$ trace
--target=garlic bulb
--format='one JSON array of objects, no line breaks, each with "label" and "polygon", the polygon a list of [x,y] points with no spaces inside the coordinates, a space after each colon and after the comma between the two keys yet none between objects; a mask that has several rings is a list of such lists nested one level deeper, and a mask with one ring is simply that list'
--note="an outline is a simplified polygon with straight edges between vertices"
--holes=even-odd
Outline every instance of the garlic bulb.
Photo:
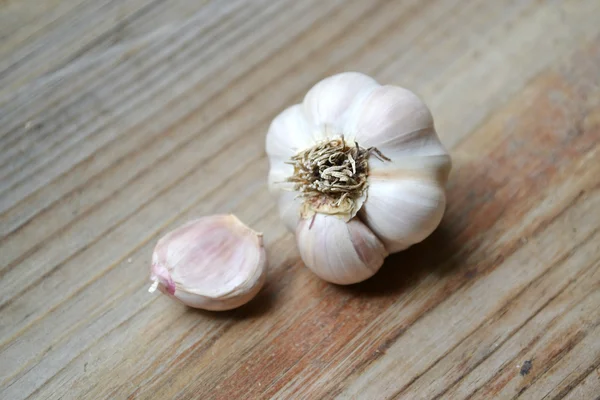
[{"label": "garlic bulb", "polygon": [[365,280],[377,272],[388,254],[400,251],[426,238],[440,224],[445,208],[445,186],[451,166],[450,157],[437,136],[432,116],[425,104],[413,93],[401,87],[381,85],[362,73],[348,72],[326,78],[311,88],[301,103],[287,108],[272,121],[266,139],[266,148],[270,163],[269,189],[277,198],[280,215],[288,229],[295,232],[300,254],[306,266],[323,279],[340,284],[350,284]]},{"label": "garlic bulb", "polygon": [[152,285],[148,291],[153,292],[157,289],[189,306],[209,310],[228,310],[246,303],[256,295],[265,282],[266,274],[266,255],[262,241],[262,234],[254,232],[233,215],[215,215],[201,218],[190,222],[168,233],[158,241],[153,254],[151,272]]}]

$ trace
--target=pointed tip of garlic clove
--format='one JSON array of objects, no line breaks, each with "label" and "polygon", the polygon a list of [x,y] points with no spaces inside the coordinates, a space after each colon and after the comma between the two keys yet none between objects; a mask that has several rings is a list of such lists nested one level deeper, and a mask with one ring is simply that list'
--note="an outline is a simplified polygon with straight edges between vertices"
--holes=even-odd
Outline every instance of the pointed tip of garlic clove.
[{"label": "pointed tip of garlic clove", "polygon": [[157,279],[156,278],[148,289],[149,294],[150,293],[154,293],[158,287],[159,283],[159,280]]},{"label": "pointed tip of garlic clove", "polygon": [[[156,257],[153,257],[153,262],[151,268],[151,279],[153,283],[149,290],[149,292],[152,293],[158,288],[162,292],[172,295],[175,293],[175,284],[172,279],[169,271],[167,267],[162,263],[154,259]],[[150,290],[154,287],[154,288],[151,292]]]},{"label": "pointed tip of garlic clove", "polygon": [[332,283],[346,285],[361,282],[373,276],[381,267],[388,252],[378,238],[359,219],[353,219],[347,222],[335,216],[316,213],[313,218],[301,220],[297,227],[296,236],[300,255],[306,266],[322,279]]},{"label": "pointed tip of garlic clove", "polygon": [[266,277],[266,254],[263,244],[263,234],[254,231],[241,222],[234,214],[204,217],[187,223],[168,233],[158,241],[153,256],[151,278],[154,282],[150,289],[157,289],[189,306],[209,310],[227,310],[243,305],[254,297],[264,284]]}]

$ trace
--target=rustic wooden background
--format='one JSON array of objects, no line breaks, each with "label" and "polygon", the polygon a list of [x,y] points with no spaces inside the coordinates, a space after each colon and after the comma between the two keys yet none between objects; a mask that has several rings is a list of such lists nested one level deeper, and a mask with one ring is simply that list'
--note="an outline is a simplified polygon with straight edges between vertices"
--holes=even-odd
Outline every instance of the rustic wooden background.
[{"label": "rustic wooden background", "polygon": [[[0,2],[0,399],[263,399],[384,399],[599,398],[600,384],[600,0],[535,1],[531,0],[473,1],[251,0],[4,0]],[[325,76],[347,70],[363,71],[386,83],[397,83],[416,91],[431,107],[443,142],[450,148],[456,164],[449,183],[447,213],[439,229],[427,241],[389,259],[376,278],[348,288],[323,283],[301,265],[292,235],[286,233],[266,188],[265,132],[271,119],[285,107],[299,101],[308,88]],[[268,283],[257,299],[237,311],[220,313],[194,312],[160,295],[147,294],[149,261],[154,244],[164,232],[196,216],[231,211],[265,235],[270,261]]]}]

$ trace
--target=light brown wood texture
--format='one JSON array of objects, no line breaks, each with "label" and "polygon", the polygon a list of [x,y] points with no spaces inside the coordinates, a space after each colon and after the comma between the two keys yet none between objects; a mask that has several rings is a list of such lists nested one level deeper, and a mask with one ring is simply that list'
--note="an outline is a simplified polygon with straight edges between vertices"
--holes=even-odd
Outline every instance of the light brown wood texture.
[{"label": "light brown wood texture", "polygon": [[[596,0],[535,1],[531,0],[473,1],[254,0],[202,1],[182,0],[4,0],[0,8],[0,399],[511,399],[598,399],[600,386],[600,2]],[[420,95],[432,110],[441,139],[454,156],[446,214],[438,230],[424,242],[389,258],[380,272],[364,283],[342,288],[321,281],[301,264],[292,235],[284,229],[266,186],[265,132],[273,116],[300,99],[315,82],[333,73],[352,70],[366,72],[382,82],[406,86]],[[165,232],[197,216],[230,212],[264,235],[269,257],[268,283],[255,300],[235,311],[214,313],[191,310],[161,295],[147,293],[149,263],[154,244]]]}]

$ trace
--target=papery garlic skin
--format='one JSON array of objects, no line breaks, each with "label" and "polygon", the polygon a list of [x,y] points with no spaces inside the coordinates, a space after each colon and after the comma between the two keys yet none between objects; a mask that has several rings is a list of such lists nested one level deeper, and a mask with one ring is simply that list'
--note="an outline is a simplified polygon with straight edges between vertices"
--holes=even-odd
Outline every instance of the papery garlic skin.
[{"label": "papery garlic skin", "polygon": [[[316,252],[334,254],[313,238],[324,236],[320,232],[308,234],[311,221],[314,229],[336,230],[336,235],[348,235],[339,228],[333,229],[331,223],[323,223],[322,213],[352,225],[359,223],[365,226],[360,235],[377,237],[385,248],[385,255],[402,250],[425,239],[439,225],[445,210],[445,186],[451,166],[450,157],[438,138],[431,113],[425,104],[411,91],[397,86],[381,85],[372,78],[360,73],[349,72],[332,76],[319,82],[308,91],[302,103],[289,107],[274,119],[267,134],[266,147],[270,165],[269,186],[271,193],[277,197],[280,215],[288,229],[295,232],[303,262],[324,279],[336,283],[354,283],[365,279],[374,274],[383,262],[379,246],[368,246],[375,255],[367,258],[381,263],[375,268],[375,261],[369,262],[371,274],[338,257],[312,254]],[[324,173],[334,168],[341,178],[345,172],[351,178],[358,175],[336,168],[339,157],[325,165],[323,159],[312,155],[318,147],[342,138],[348,149],[360,148],[362,152],[368,151],[368,168],[366,189],[362,192],[351,192],[355,207],[337,213],[331,209],[341,202],[328,198],[329,194],[315,192],[336,183],[326,179]],[[314,178],[305,172],[299,176],[304,165],[314,168]],[[355,271],[354,275],[345,273],[349,270]],[[308,178],[299,183],[299,177]]]},{"label": "papery garlic skin", "polygon": [[250,301],[259,291],[264,284],[266,277],[266,254],[262,240],[262,235],[250,229],[233,215],[215,215],[201,218],[187,223],[162,237],[156,245],[152,260],[151,279],[154,283],[150,290],[157,289],[191,307],[216,311],[233,309]]},{"label": "papery garlic skin", "polygon": [[380,241],[361,221],[356,218],[346,222],[339,217],[316,213],[313,219],[304,219],[299,222],[296,233],[298,246],[302,258],[308,268],[321,278],[332,283],[343,284],[357,283],[370,277],[378,271],[388,253],[384,246]]}]

